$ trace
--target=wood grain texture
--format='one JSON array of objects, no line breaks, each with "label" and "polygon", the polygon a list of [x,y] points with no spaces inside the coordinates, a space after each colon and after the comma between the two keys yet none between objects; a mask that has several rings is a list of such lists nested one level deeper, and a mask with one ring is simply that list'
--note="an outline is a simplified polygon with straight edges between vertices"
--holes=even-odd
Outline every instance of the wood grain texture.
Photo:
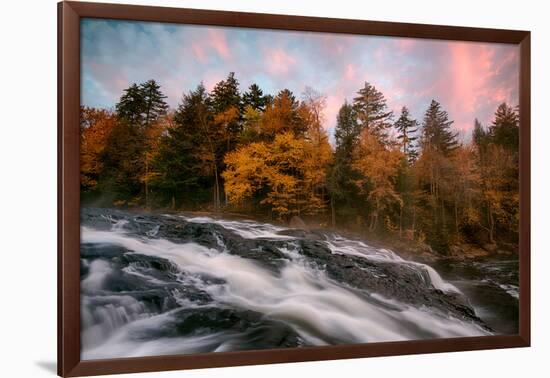
[{"label": "wood grain texture", "polygon": [[[530,32],[521,31],[337,19],[201,10],[89,3],[63,2],[58,4],[58,375],[63,376],[76,376],[260,364],[397,355],[530,346]],[[521,49],[520,82],[520,313],[519,335],[493,336],[315,347],[247,351],[86,361],[80,361],[80,212],[79,155],[80,58],[80,19],[85,17],[257,28],[422,38],[517,44]]]}]

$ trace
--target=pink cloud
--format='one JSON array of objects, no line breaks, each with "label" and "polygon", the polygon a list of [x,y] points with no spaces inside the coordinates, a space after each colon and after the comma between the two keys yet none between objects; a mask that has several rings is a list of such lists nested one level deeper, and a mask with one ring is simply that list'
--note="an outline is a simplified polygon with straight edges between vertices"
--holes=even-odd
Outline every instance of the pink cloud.
[{"label": "pink cloud", "polygon": [[208,33],[209,39],[209,44],[222,58],[227,59],[230,57],[230,49],[229,49],[225,33],[224,31],[217,29],[210,29]]},{"label": "pink cloud", "polygon": [[395,41],[395,45],[399,51],[404,53],[407,52],[411,51],[416,45],[416,41],[414,39],[410,38],[401,38],[403,39],[398,39]]},{"label": "pink cloud", "polygon": [[488,46],[463,43],[455,43],[450,46],[452,92],[453,90],[453,104],[461,110],[472,113],[479,102],[479,97],[489,94],[490,88],[488,87],[489,81],[494,74],[492,60],[493,50]]},{"label": "pink cloud", "polygon": [[201,63],[208,63],[209,55],[213,53],[226,60],[231,57],[230,49],[224,31],[216,29],[210,29],[207,33],[199,38],[196,38],[191,44],[191,51],[194,57]]},{"label": "pink cloud", "polygon": [[88,64],[91,71],[95,76],[101,78],[101,82],[103,86],[104,90],[113,93],[122,93],[123,90],[128,87],[129,81],[124,71],[120,67],[108,64],[97,62],[90,62]]},{"label": "pink cloud", "polygon": [[193,54],[200,62],[205,63],[207,60],[206,51],[205,53],[203,46],[198,43],[192,43],[191,47]]},{"label": "pink cloud", "polygon": [[353,64],[349,63],[346,66],[344,74],[344,77],[345,79],[350,81],[355,79],[356,71],[356,70]]},{"label": "pink cloud", "polygon": [[296,59],[290,55],[284,50],[281,48],[277,48],[273,49],[267,49],[264,55],[264,59],[268,72],[273,75],[287,75],[292,67],[292,66],[296,64]]},{"label": "pink cloud", "polygon": [[203,83],[207,91],[212,91],[214,87],[216,84],[224,79],[224,75],[221,73],[210,73],[212,74],[207,74],[205,78],[203,79]]}]

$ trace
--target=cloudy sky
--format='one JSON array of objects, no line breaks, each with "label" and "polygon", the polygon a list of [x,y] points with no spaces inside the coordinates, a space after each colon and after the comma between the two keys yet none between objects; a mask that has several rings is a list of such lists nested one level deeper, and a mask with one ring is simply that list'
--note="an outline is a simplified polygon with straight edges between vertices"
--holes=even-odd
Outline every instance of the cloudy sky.
[{"label": "cloudy sky", "polygon": [[338,110],[345,99],[351,100],[367,80],[384,93],[391,109],[398,113],[402,106],[407,105],[414,116],[420,119],[432,98],[438,100],[455,122],[455,128],[465,135],[471,130],[475,117],[488,125],[498,104],[505,101],[513,105],[518,104],[519,70],[519,49],[514,45],[460,42],[318,33],[261,30],[105,20],[84,19],[81,26],[82,86],[82,105],[113,109],[123,90],[132,83],[155,79],[161,85],[170,106],[175,107],[184,93],[194,88],[202,81],[209,90],[233,70],[240,83],[242,92],[254,81],[267,93],[276,94],[280,89],[289,88],[299,97],[307,85],[326,95],[325,126],[328,130],[334,127]]}]

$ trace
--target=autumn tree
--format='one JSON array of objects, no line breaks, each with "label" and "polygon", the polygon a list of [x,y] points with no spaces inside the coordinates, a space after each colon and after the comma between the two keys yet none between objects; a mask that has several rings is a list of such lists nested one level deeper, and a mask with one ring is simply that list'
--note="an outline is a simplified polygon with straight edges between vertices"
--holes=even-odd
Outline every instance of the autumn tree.
[{"label": "autumn tree", "polygon": [[102,172],[104,167],[103,162],[103,156],[107,140],[117,120],[115,114],[106,110],[86,107],[81,107],[80,120],[81,129],[80,136],[80,179],[81,191],[86,195],[97,191]]},{"label": "autumn tree", "polygon": [[358,144],[354,150],[354,158],[352,166],[361,175],[355,182],[361,193],[365,195],[367,199],[373,203],[372,210],[369,215],[370,219],[369,230],[374,231],[378,228],[380,218],[386,215],[388,220],[390,207],[395,204],[402,207],[402,199],[396,189],[396,184],[398,175],[398,171],[404,155],[396,147],[385,145],[377,136],[366,128],[361,135]]},{"label": "autumn tree", "polygon": [[243,129],[239,139],[239,144],[248,144],[262,139],[262,129],[263,115],[262,111],[256,109],[250,105],[247,105],[244,110],[243,123]]},{"label": "autumn tree", "polygon": [[81,187],[83,200],[127,206],[166,206],[185,209],[206,208],[271,214],[281,220],[287,220],[294,215],[315,215],[317,220],[331,219],[334,227],[350,226],[356,231],[366,231],[427,243],[438,252],[445,253],[453,244],[476,243],[490,250],[508,245],[517,245],[519,221],[519,124],[518,110],[506,104],[499,105],[488,128],[475,119],[471,140],[465,139],[460,143],[448,114],[435,99],[429,105],[420,125],[411,115],[407,107],[403,107],[396,122],[383,94],[370,83],[365,83],[351,103],[344,102],[337,113],[332,147],[325,128],[332,121],[325,118],[326,96],[307,86],[299,99],[287,88],[272,96],[263,92],[257,84],[253,84],[241,95],[237,78],[231,73],[209,93],[202,84],[184,94],[175,111],[170,111],[160,87],[154,80],[131,85],[123,91],[114,111],[82,107],[81,112]]},{"label": "autumn tree", "polygon": [[299,137],[303,136],[307,129],[307,125],[303,121],[300,115],[300,103],[289,89],[284,89],[278,93],[276,97],[267,105],[263,116],[262,125],[262,133],[266,139],[271,140],[279,133],[292,132],[295,136]]},{"label": "autumn tree", "polygon": [[258,142],[252,143],[228,154],[225,159],[227,167],[223,174],[225,181],[225,189],[231,203],[239,204],[259,193],[266,193],[262,196],[260,204],[266,206],[280,219],[286,219],[295,214],[314,214],[324,210],[324,200],[314,188],[325,179],[321,168],[329,162],[321,160],[314,145],[304,139],[296,138],[290,131],[276,135],[272,142]]},{"label": "autumn tree", "polygon": [[300,107],[300,118],[307,128],[304,137],[308,141],[311,152],[304,161],[304,180],[305,186],[315,195],[308,197],[310,213],[314,206],[320,210],[325,208],[325,199],[328,195],[328,190],[326,178],[329,172],[329,162],[331,162],[333,157],[333,152],[328,140],[328,136],[324,128],[325,118],[324,113],[326,106],[326,96],[310,87],[306,87]]},{"label": "autumn tree", "polygon": [[[453,225],[453,230],[457,238],[461,239],[464,229],[469,229],[479,223],[481,215],[480,213],[481,179],[480,167],[476,158],[476,152],[474,144],[467,144],[458,147],[453,155],[454,178],[451,182],[452,204],[452,212],[454,220]],[[463,240],[456,240],[461,243]],[[465,236],[470,237],[470,235]]]},{"label": "autumn tree", "polygon": [[497,243],[497,234],[500,229],[504,235],[509,235],[508,240],[517,243],[518,238],[519,208],[519,125],[517,112],[506,104],[500,104],[496,111],[494,120],[488,130],[483,127],[477,121],[473,133],[473,139],[477,148],[478,164],[480,168],[480,174],[482,197],[479,225],[486,233],[488,243],[493,244]]},{"label": "autumn tree", "polygon": [[425,114],[422,126],[420,141],[422,153],[416,165],[421,188],[426,193],[422,217],[428,241],[442,252],[445,252],[448,248],[450,240],[449,226],[451,226],[449,212],[453,202],[453,181],[456,176],[456,169],[453,159],[453,154],[459,146],[457,137],[457,133],[453,132],[451,128],[453,121],[449,120],[448,113],[441,106],[439,102],[432,100]]},{"label": "autumn tree", "polygon": [[396,130],[398,144],[403,155],[403,160],[400,166],[397,181],[397,189],[401,197],[402,201],[399,207],[399,235],[402,236],[404,228],[411,231],[407,234],[409,239],[414,238],[416,215],[416,195],[415,180],[416,182],[415,172],[412,166],[418,157],[418,152],[416,142],[418,138],[416,134],[418,130],[419,125],[417,121],[411,117],[408,107],[402,107],[400,116],[394,124],[395,132]]}]

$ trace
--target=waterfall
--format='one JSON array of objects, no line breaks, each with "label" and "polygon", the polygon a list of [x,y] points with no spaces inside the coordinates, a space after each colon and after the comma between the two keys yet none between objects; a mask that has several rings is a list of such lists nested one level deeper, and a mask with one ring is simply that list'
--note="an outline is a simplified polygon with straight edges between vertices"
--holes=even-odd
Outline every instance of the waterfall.
[{"label": "waterfall", "polygon": [[[329,233],[301,236],[287,228],[251,221],[223,220],[205,217],[158,215],[145,222],[136,222],[128,215],[125,219],[103,217],[96,222],[84,222],[81,231],[82,257],[84,269],[81,282],[82,354],[84,359],[105,358],[279,347],[283,346],[326,345],[487,335],[491,333],[472,312],[460,312],[460,290],[444,280],[431,266],[403,259],[391,250],[372,247],[363,241],[353,240]],[[423,302],[411,295],[399,294],[401,292],[422,293],[427,299]],[[412,289],[402,285],[404,276]]]}]

